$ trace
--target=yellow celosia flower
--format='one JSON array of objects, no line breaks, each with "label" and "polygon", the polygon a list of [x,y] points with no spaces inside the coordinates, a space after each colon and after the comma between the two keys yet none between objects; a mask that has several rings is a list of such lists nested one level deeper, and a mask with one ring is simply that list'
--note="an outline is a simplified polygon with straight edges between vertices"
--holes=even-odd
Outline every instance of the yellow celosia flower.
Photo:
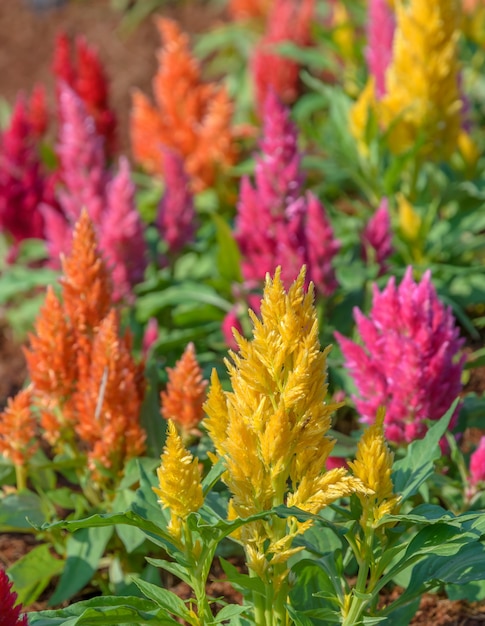
[{"label": "yellow celosia flower", "polygon": [[459,35],[460,12],[458,0],[410,0],[406,2],[396,0],[396,30],[394,38],[393,59],[386,73],[386,93],[379,103],[379,119],[389,132],[389,146],[394,153],[401,153],[413,147],[419,139],[423,142],[422,153],[435,158],[447,157],[455,148],[460,130],[462,105],[458,83],[459,66],[457,52],[457,43]]},{"label": "yellow celosia flower", "polygon": [[415,242],[419,239],[422,220],[409,201],[405,197],[403,194],[399,193],[397,196],[398,203],[399,225],[400,230],[405,239],[411,242]]},{"label": "yellow celosia flower", "polygon": [[[214,442],[218,456],[224,460],[226,470],[222,478],[232,493],[230,516],[243,518],[285,503],[316,512],[328,504],[363,487],[359,481],[344,471],[324,473],[325,463],[335,443],[327,436],[330,426],[330,416],[336,405],[326,405],[326,359],[328,350],[321,352],[318,337],[318,323],[313,301],[313,285],[304,293],[304,269],[286,294],[277,268],[273,281],[267,277],[261,308],[261,321],[250,310],[253,326],[253,341],[248,341],[236,334],[240,352],[231,354],[232,362],[227,361],[233,392],[224,392],[215,372],[205,409],[208,416],[205,425]],[[260,521],[243,526],[238,534],[246,549],[249,567],[263,578],[268,562],[282,566],[292,552],[287,536],[303,532],[309,525],[275,518],[272,522]]]},{"label": "yellow celosia flower", "polygon": [[161,460],[163,461],[157,471],[159,483],[159,488],[153,487],[154,492],[159,496],[159,501],[164,508],[170,508],[171,522],[168,530],[176,537],[180,537],[181,527],[181,521],[185,520],[190,513],[198,510],[203,505],[203,494],[201,482],[201,477],[198,465],[198,459],[193,457],[191,453],[185,448],[173,422],[168,420],[168,434]]},{"label": "yellow celosia flower", "polygon": [[350,130],[357,142],[358,147],[361,153],[366,157],[369,153],[367,132],[370,116],[375,113],[376,108],[375,81],[373,77],[369,77],[366,85],[355,103],[350,110],[349,118]]},{"label": "yellow celosia flower", "polygon": [[349,462],[349,466],[357,478],[372,492],[372,495],[356,492],[363,506],[363,514],[361,522],[364,528],[369,520],[371,524],[377,523],[384,515],[395,511],[400,498],[393,494],[393,485],[391,477],[394,455],[390,450],[385,439],[383,427],[385,411],[381,406],[378,410],[374,424],[367,429],[358,444],[355,462]]},{"label": "yellow celosia flower", "polygon": [[466,164],[466,166],[472,170],[476,167],[478,160],[480,157],[480,152],[476,144],[469,133],[462,129],[460,132],[458,139],[458,144],[459,150]]}]

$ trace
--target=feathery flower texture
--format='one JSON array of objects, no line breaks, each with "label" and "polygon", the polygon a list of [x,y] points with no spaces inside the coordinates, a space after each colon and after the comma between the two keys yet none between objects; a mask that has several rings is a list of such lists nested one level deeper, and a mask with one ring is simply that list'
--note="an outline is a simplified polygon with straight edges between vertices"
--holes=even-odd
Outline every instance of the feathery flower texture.
[{"label": "feathery flower texture", "polygon": [[361,239],[363,246],[363,257],[365,261],[373,260],[379,267],[379,274],[383,274],[386,270],[387,266],[386,262],[393,252],[391,224],[387,198],[383,198],[377,210],[366,225],[362,234]]},{"label": "feathery flower texture", "polygon": [[27,626],[28,624],[27,615],[21,615],[22,606],[18,604],[16,606],[17,594],[12,591],[12,584],[4,570],[0,567],[0,626]]},{"label": "feathery flower texture", "polygon": [[[144,392],[143,364],[137,365],[131,355],[131,336],[127,333],[121,337],[118,317],[112,306],[112,285],[109,271],[97,247],[97,240],[93,224],[87,212],[83,211],[74,229],[71,254],[63,260],[62,304],[52,290],[48,290],[45,303],[36,322],[35,331],[30,338],[30,348],[25,353],[33,386],[33,393],[40,410],[44,437],[54,447],[77,438],[87,450],[88,463],[94,480],[102,482],[104,469],[115,475],[120,472],[126,460],[143,453],[145,445],[145,434],[139,423],[139,415]],[[67,437],[59,436],[64,432],[68,433]]]},{"label": "feathery flower texture", "polygon": [[6,409],[0,415],[0,453],[11,460],[16,465],[21,465],[25,464],[35,451],[38,445],[35,440],[37,428],[36,419],[31,410],[31,389],[27,388],[19,392],[13,399],[9,399]]},{"label": "feathery flower texture", "polygon": [[161,392],[161,414],[166,419],[170,419],[184,433],[188,433],[198,426],[204,415],[203,407],[206,397],[207,381],[203,379],[202,371],[196,357],[194,343],[189,343],[180,359],[173,368],[167,368],[168,376],[167,389]]},{"label": "feathery flower texture", "polygon": [[[423,437],[426,431],[425,419],[437,420],[446,412],[460,391],[464,357],[458,356],[465,340],[459,338],[459,331],[450,309],[441,303],[431,282],[431,275],[428,270],[418,284],[414,282],[410,266],[400,286],[396,288],[393,276],[381,294],[375,285],[372,306],[368,319],[357,307],[353,312],[363,345],[355,343],[339,333],[335,333],[345,358],[345,364],[353,378],[359,394],[354,400],[363,422],[373,423],[379,406],[386,407],[385,427],[387,440],[403,444]],[[456,411],[450,427],[456,422]]]},{"label": "feathery flower texture", "polygon": [[169,532],[176,538],[180,538],[182,524],[190,513],[198,510],[203,505],[203,496],[200,471],[198,465],[198,459],[193,457],[191,453],[185,448],[173,422],[169,419],[168,426],[168,434],[162,457],[162,462],[157,471],[159,483],[159,488],[153,487],[154,492],[159,496],[159,501],[163,507],[170,509],[171,519],[168,528]]},{"label": "feathery flower texture", "polygon": [[[316,513],[335,500],[360,488],[362,483],[342,468],[324,472],[325,463],[335,443],[327,436],[330,425],[330,416],[336,405],[326,405],[326,358],[328,350],[320,351],[316,311],[313,305],[313,286],[304,292],[305,274],[303,269],[286,294],[281,278],[281,271],[278,267],[273,280],[267,277],[261,308],[261,321],[250,311],[254,328],[252,342],[236,334],[240,352],[231,354],[232,363],[227,361],[233,392],[223,392],[217,373],[213,371],[210,390],[205,408],[208,417],[204,423],[214,443],[218,458],[222,458],[226,468],[223,478],[232,494],[229,511],[231,517],[245,517],[283,503]],[[309,526],[293,520],[283,523],[254,522],[241,528],[241,538],[246,548],[249,567],[266,582],[273,567],[276,587],[283,583],[286,573],[285,562],[296,549],[291,548],[292,538]],[[278,581],[278,565],[283,566]]]},{"label": "feathery flower texture", "polygon": [[480,439],[478,447],[472,454],[470,458],[470,482],[472,486],[485,485],[485,436]]},{"label": "feathery flower texture", "polygon": [[185,169],[191,178],[193,188],[198,191],[212,185],[219,167],[231,165],[235,159],[231,123],[233,108],[225,88],[214,83],[202,83],[199,63],[191,55],[187,35],[181,32],[175,21],[159,18],[156,23],[164,44],[158,55],[159,68],[153,82],[156,105],[152,105],[148,98],[139,91],[134,92],[131,120],[131,139],[134,158],[148,171],[162,173],[161,147],[165,146],[178,152],[184,160]]},{"label": "feathery flower texture", "polygon": [[324,208],[316,197],[310,193],[305,196],[303,190],[304,179],[301,170],[301,155],[297,146],[298,132],[291,119],[289,111],[280,101],[275,93],[270,91],[266,100],[263,137],[261,144],[262,155],[256,158],[254,187],[247,176],[242,180],[235,229],[235,237],[243,256],[242,271],[245,279],[249,282],[262,283],[267,272],[274,272],[277,266],[282,266],[284,283],[288,286],[297,276],[302,265],[308,266],[307,280],[313,280],[319,293],[326,296],[331,295],[337,286],[332,261],[340,246],[334,235]]}]

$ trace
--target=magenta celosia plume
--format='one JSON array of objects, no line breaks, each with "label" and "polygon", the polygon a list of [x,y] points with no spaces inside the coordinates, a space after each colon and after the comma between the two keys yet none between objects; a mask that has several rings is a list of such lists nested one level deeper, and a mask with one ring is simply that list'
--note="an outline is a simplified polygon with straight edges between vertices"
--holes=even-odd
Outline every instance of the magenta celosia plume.
[{"label": "magenta celosia plume", "polygon": [[386,71],[392,59],[392,52],[395,27],[395,20],[393,11],[390,6],[388,0],[369,0],[368,9],[367,34],[368,42],[366,53],[366,58],[369,72],[374,78],[375,82],[376,94],[379,99],[386,93],[385,75]]},{"label": "magenta celosia plume", "polygon": [[485,436],[482,436],[477,449],[472,454],[470,458],[470,481],[471,485],[476,486],[480,483],[485,486]]},{"label": "magenta celosia plume", "polygon": [[120,159],[119,170],[114,174],[106,169],[103,147],[103,140],[97,133],[93,118],[88,114],[82,101],[72,89],[65,85],[60,87],[61,126],[59,134],[58,153],[61,166],[58,195],[62,213],[57,215],[47,204],[42,207],[45,223],[45,231],[51,263],[55,268],[60,266],[59,254],[68,254],[74,225],[85,207],[96,228],[103,253],[108,263],[113,268],[114,296],[115,300],[132,298],[132,286],[142,280],[147,261],[147,253],[142,222],[135,204],[135,188],[132,182],[129,165],[126,159]]},{"label": "magenta celosia plume", "polygon": [[196,216],[193,197],[189,187],[190,181],[184,169],[183,159],[173,150],[165,149],[160,153],[163,161],[163,166],[165,189],[159,208],[156,222],[161,236],[167,244],[169,253],[176,254],[188,243],[193,241],[196,227]]},{"label": "magenta celosia plume", "polygon": [[21,615],[22,608],[21,604],[16,606],[17,594],[12,591],[12,584],[4,570],[0,567],[0,626],[27,626],[28,623],[26,615]]},{"label": "magenta celosia plume", "polygon": [[363,230],[361,238],[362,244],[362,255],[365,262],[371,260],[379,266],[379,275],[383,274],[387,268],[386,260],[393,254],[391,224],[387,198],[383,198],[378,208]]},{"label": "magenta celosia plume", "polygon": [[[439,299],[431,280],[431,275],[428,270],[418,284],[413,279],[412,268],[408,267],[402,283],[396,288],[394,276],[390,279],[385,289],[381,293],[375,285],[370,315],[366,318],[358,308],[353,311],[362,346],[335,332],[345,358],[345,365],[352,377],[358,392],[353,399],[364,423],[373,423],[378,406],[386,407],[386,435],[389,440],[399,443],[408,442],[423,437],[426,431],[426,420],[437,420],[446,412],[461,390],[461,376],[465,357],[459,355],[464,341],[459,335],[459,331],[451,311]],[[450,426],[454,425],[457,414],[456,410]]]},{"label": "magenta celosia plume", "polygon": [[43,202],[49,202],[55,206],[51,179],[43,170],[37,150],[37,136],[41,129],[34,126],[26,99],[21,94],[16,100],[9,125],[0,136],[0,230],[9,233],[15,245],[26,238],[42,238],[44,234],[44,220],[38,206]]},{"label": "magenta celosia plume", "polygon": [[268,95],[265,108],[263,138],[261,144],[261,155],[256,158],[254,187],[248,177],[242,178],[235,227],[235,237],[242,254],[242,270],[245,280],[251,283],[262,283],[267,272],[273,273],[277,266],[282,266],[282,278],[287,286],[297,277],[302,265],[307,265],[307,280],[313,280],[320,294],[329,295],[334,291],[336,284],[332,261],[339,247],[323,206],[312,193],[304,194],[303,188],[304,178],[301,171],[301,156],[297,145],[298,132],[290,117],[289,110],[283,105],[275,93],[271,91]]},{"label": "magenta celosia plume", "polygon": [[112,268],[113,288],[113,298],[117,300],[130,298],[133,286],[142,281],[147,263],[147,249],[144,237],[143,226],[135,204],[135,187],[131,179],[130,167],[127,159],[123,157],[120,161],[118,172],[106,187],[106,207],[99,226],[99,233],[100,249],[105,252],[108,265]]}]

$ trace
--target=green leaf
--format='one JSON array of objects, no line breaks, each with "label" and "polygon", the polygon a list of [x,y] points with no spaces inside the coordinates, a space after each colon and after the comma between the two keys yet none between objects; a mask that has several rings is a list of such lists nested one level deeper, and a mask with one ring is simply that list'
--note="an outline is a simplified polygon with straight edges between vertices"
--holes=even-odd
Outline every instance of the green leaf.
[{"label": "green leaf", "polygon": [[213,622],[215,624],[222,622],[224,620],[231,619],[235,617],[240,615],[248,610],[248,606],[241,605],[231,604],[233,605],[228,605],[222,608],[216,616],[214,617]]},{"label": "green leaf", "polygon": [[42,508],[42,500],[38,495],[27,491],[14,494],[9,494],[0,500],[0,532],[33,531],[32,526],[37,526],[42,524],[46,521],[46,517]]},{"label": "green leaf", "polygon": [[259,578],[251,577],[246,574],[242,574],[236,567],[220,556],[220,563],[226,575],[227,579],[235,589],[246,595],[250,592],[264,595],[265,591],[265,587],[263,581]]},{"label": "green leaf", "polygon": [[434,461],[441,457],[441,451],[439,447],[439,441],[446,431],[452,416],[458,403],[458,398],[443,417],[432,426],[431,426],[423,439],[412,442],[408,448],[406,456],[394,464],[392,478],[394,486],[394,491],[402,497],[402,503],[416,493],[420,487],[434,472]]},{"label": "green leaf", "polygon": [[175,576],[179,578],[183,581],[190,585],[190,576],[187,571],[184,567],[175,562],[169,561],[162,559],[157,559],[149,557],[146,557],[146,561],[155,567],[160,568],[171,573]]},{"label": "green leaf", "polygon": [[296,575],[296,582],[290,593],[291,604],[296,610],[305,612],[315,609],[327,609],[336,614],[338,610],[338,596],[342,594],[340,580],[333,577],[324,568],[320,562],[303,559],[295,564],[292,568],[292,572]]},{"label": "green leaf", "polygon": [[147,434],[147,444],[148,454],[159,460],[165,440],[166,422],[160,415],[160,406],[158,384],[158,369],[155,362],[150,361],[145,373],[147,382],[147,389],[140,412],[140,422]]},{"label": "green leaf", "polygon": [[134,579],[135,583],[145,596],[170,613],[191,623],[193,622],[193,618],[182,599],[177,596],[176,594],[151,583],[138,579]]},{"label": "green leaf", "polygon": [[241,270],[241,255],[236,242],[233,236],[232,231],[226,221],[214,213],[212,217],[215,223],[218,247],[217,256],[217,266],[220,275],[230,284],[243,281]]},{"label": "green leaf", "polygon": [[66,549],[67,558],[62,575],[54,593],[49,601],[51,605],[61,603],[70,598],[83,588],[92,578],[98,567],[99,562],[104,553],[107,544],[113,533],[113,527],[106,527],[102,528],[82,528],[68,538]]},{"label": "green leaf", "polygon": [[86,601],[76,603],[64,609],[42,611],[38,613],[32,613],[28,614],[30,626],[95,626],[147,624],[154,626],[179,626],[177,622],[151,601],[143,598],[133,597],[103,596],[105,597],[96,597]]},{"label": "green leaf", "polygon": [[18,595],[18,601],[24,605],[28,605],[35,601],[49,584],[52,578],[59,575],[62,571],[64,567],[64,561],[55,557],[51,553],[49,545],[44,543],[35,547],[35,548],[14,563],[8,570],[9,575],[11,576],[14,584],[14,590]]}]

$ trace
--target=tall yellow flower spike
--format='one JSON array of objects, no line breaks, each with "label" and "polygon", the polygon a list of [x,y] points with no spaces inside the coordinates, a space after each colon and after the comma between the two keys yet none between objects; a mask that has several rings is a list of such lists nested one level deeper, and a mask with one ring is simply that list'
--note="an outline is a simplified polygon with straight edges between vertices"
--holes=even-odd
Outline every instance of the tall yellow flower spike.
[{"label": "tall yellow flower spike", "polygon": [[375,422],[365,432],[359,442],[357,449],[356,460],[348,463],[354,474],[373,494],[357,493],[363,508],[361,523],[364,529],[368,523],[375,525],[384,515],[396,512],[400,497],[393,494],[393,486],[391,475],[394,455],[390,450],[385,439],[383,426],[385,414],[385,409],[381,406],[378,410]]},{"label": "tall yellow flower spike", "polygon": [[[230,516],[243,518],[282,504],[295,505],[314,514],[330,503],[363,487],[361,481],[342,470],[324,473],[325,463],[335,443],[327,435],[331,425],[330,416],[337,406],[326,404],[326,360],[328,349],[322,352],[318,340],[318,323],[313,301],[313,284],[304,292],[304,268],[286,294],[277,268],[273,281],[268,275],[261,307],[261,320],[251,311],[253,339],[248,341],[236,334],[239,353],[230,353],[232,362],[226,361],[233,392],[224,392],[214,371],[205,410],[208,416],[204,423],[214,442],[218,458],[223,458],[226,469],[223,479],[232,493]],[[269,565],[276,581],[275,567],[281,564],[280,575],[282,582],[286,571],[285,562],[294,551],[289,540],[309,527],[292,520],[275,519],[271,522],[259,521],[243,526],[238,535],[245,547],[249,567],[263,578]]]},{"label": "tall yellow flower spike", "polygon": [[386,93],[379,104],[379,118],[389,133],[389,142],[391,150],[396,153],[401,153],[412,147],[419,138],[423,140],[422,152],[433,157],[446,157],[455,149],[461,126],[461,101],[458,82],[459,67],[457,49],[460,19],[460,5],[458,0],[395,0],[396,28],[393,50],[393,59],[386,73]]},{"label": "tall yellow flower spike", "polygon": [[159,501],[163,507],[170,509],[171,519],[168,530],[176,538],[180,538],[181,532],[181,522],[185,521],[189,514],[198,510],[203,505],[203,494],[201,482],[201,477],[198,465],[198,459],[193,457],[191,453],[185,448],[173,422],[168,420],[168,434],[162,457],[162,462],[157,471],[159,488],[153,487],[153,491],[159,496]]}]

